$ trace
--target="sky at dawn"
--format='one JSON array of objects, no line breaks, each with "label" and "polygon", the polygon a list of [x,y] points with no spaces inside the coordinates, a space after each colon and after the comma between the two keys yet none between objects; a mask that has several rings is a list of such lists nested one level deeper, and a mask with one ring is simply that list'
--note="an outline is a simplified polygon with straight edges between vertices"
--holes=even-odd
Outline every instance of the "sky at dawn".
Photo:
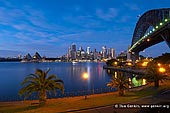
[{"label": "sky at dawn", "polygon": [[[42,56],[55,57],[65,55],[69,46],[73,43],[75,43],[78,50],[79,46],[83,46],[83,50],[89,45],[93,51],[95,47],[100,52],[102,45],[111,48],[115,48],[117,54],[122,51],[127,50],[129,44],[131,45],[132,36],[138,19],[138,15],[141,15],[147,11],[152,9],[165,8],[170,8],[170,0],[0,0],[0,57],[9,56],[17,56],[19,53],[23,55],[29,52],[32,56],[37,50]],[[161,55],[164,52],[170,52],[170,50],[164,41],[161,43],[156,45],[145,50],[142,54],[146,56],[153,56],[153,57]]]}]

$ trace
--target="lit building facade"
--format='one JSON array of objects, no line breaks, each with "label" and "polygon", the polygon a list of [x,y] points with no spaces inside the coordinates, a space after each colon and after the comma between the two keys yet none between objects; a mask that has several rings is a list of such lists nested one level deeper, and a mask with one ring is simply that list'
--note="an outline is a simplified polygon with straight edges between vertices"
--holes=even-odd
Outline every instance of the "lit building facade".
[{"label": "lit building facade", "polygon": [[76,60],[76,46],[74,42],[71,47],[71,58],[72,60]]},{"label": "lit building facade", "polygon": [[114,48],[112,48],[111,51],[111,56],[112,58],[116,58],[116,53]]},{"label": "lit building facade", "polygon": [[107,58],[107,50],[106,46],[104,46],[103,45],[102,50],[101,54],[102,52],[102,57],[105,58]]}]

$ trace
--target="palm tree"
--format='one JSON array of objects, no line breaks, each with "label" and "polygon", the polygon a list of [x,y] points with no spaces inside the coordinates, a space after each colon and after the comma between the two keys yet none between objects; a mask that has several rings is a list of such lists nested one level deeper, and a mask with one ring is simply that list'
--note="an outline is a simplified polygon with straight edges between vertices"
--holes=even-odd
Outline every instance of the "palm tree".
[{"label": "palm tree", "polygon": [[130,83],[128,79],[121,73],[117,73],[119,74],[115,77],[113,74],[112,79],[108,84],[107,82],[107,86],[114,88],[116,87],[117,88],[119,92],[119,96],[123,96],[124,94],[124,90],[129,88]]},{"label": "palm tree", "polygon": [[36,69],[35,74],[30,74],[23,80],[22,84],[24,87],[19,91],[19,95],[24,95],[24,99],[25,99],[29,96],[34,92],[38,92],[39,100],[39,104],[40,106],[45,105],[46,101],[46,94],[47,92],[51,93],[49,92],[54,92],[55,95],[56,93],[56,89],[58,89],[64,93],[64,82],[56,77],[54,74],[47,76],[49,71],[51,70],[49,68],[47,71],[43,71],[40,69]]},{"label": "palm tree", "polygon": [[147,79],[148,82],[154,82],[155,89],[156,88],[160,87],[159,86],[159,82],[164,80],[169,79],[168,76],[160,72],[159,71],[160,66],[159,68],[158,63],[158,62],[154,60],[152,61],[150,61],[147,66],[146,75],[145,74],[143,78]]}]

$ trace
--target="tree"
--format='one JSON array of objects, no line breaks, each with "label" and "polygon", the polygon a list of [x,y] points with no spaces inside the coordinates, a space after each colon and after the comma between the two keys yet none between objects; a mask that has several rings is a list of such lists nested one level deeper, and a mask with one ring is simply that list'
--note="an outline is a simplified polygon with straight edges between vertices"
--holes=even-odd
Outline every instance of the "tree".
[{"label": "tree", "polygon": [[162,54],[162,55],[155,58],[153,59],[156,61],[162,64],[170,64],[170,53],[166,53]]},{"label": "tree", "polygon": [[130,83],[126,76],[125,76],[121,73],[117,73],[119,74],[115,77],[116,76],[112,75],[112,79],[108,84],[107,82],[107,86],[114,88],[116,87],[117,88],[119,92],[119,96],[123,96],[124,94],[124,90],[129,88]]},{"label": "tree", "polygon": [[118,66],[116,65],[120,62],[119,61],[115,59],[111,59],[106,62],[107,66]]},{"label": "tree", "polygon": [[49,68],[47,71],[43,71],[40,69],[36,69],[35,74],[29,74],[23,81],[21,85],[25,86],[19,91],[19,95],[24,95],[24,99],[25,99],[29,96],[34,92],[37,92],[39,97],[39,104],[40,106],[45,105],[46,101],[46,98],[47,92],[51,93],[52,91],[55,95],[56,93],[56,89],[58,89],[64,93],[64,82],[56,77],[54,74],[52,74],[48,76],[48,72],[51,70]]},{"label": "tree", "polygon": [[149,62],[147,66],[146,73],[146,75],[144,75],[144,78],[147,79],[148,82],[154,82],[154,85],[157,89],[159,86],[159,82],[165,80],[163,79],[168,79],[168,76],[162,73],[161,73],[159,69],[161,68],[159,64],[156,60],[153,60]]}]

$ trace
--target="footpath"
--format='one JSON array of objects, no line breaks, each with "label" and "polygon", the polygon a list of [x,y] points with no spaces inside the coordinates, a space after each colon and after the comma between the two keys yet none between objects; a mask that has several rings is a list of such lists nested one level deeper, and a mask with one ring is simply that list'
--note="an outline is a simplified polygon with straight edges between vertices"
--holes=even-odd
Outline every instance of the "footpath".
[{"label": "footpath", "polygon": [[157,94],[153,96],[144,97],[130,103],[126,103],[122,104],[118,103],[113,105],[98,107],[86,109],[81,110],[67,111],[65,112],[72,113],[170,113],[170,90],[165,90],[167,91],[162,91]]}]

